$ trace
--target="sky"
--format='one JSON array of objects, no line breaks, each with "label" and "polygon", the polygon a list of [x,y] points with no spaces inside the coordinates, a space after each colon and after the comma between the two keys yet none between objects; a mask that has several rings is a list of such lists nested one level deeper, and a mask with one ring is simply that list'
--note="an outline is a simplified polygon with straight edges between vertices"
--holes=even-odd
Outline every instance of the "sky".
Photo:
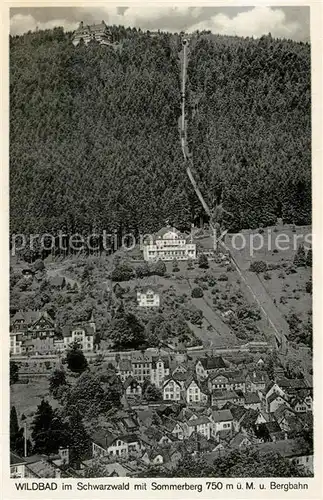
[{"label": "sky", "polygon": [[75,30],[81,20],[88,24],[104,21],[109,25],[115,24],[153,30],[158,29],[173,32],[203,30],[210,30],[216,34],[259,37],[270,32],[273,37],[282,38],[289,38],[299,41],[310,41],[310,8],[297,6],[290,7],[270,7],[262,5],[246,7],[237,6],[233,7],[190,7],[184,6],[172,7],[166,4],[151,4],[146,6],[115,7],[110,5],[95,7],[44,7],[10,8],[10,31],[12,35],[22,34],[30,30],[41,29],[50,29],[56,26],[63,26],[66,31]]}]

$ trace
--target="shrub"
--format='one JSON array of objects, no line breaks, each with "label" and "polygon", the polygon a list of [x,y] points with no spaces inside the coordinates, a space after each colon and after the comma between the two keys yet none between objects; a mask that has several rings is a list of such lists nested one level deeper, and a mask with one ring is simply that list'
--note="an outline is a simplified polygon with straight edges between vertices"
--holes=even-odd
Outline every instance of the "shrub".
[{"label": "shrub", "polygon": [[200,254],[198,261],[198,265],[200,268],[207,269],[209,266],[208,260],[206,255],[202,253],[203,254]]},{"label": "shrub", "polygon": [[269,272],[265,272],[264,275],[264,279],[266,280],[270,280],[271,278],[271,274]]},{"label": "shrub", "polygon": [[278,253],[278,249],[274,249],[273,252],[273,254],[277,254]]},{"label": "shrub", "polygon": [[229,272],[234,271],[234,268],[231,264],[227,266],[226,271]]},{"label": "shrub", "polygon": [[306,264],[308,267],[312,267],[312,249],[309,249],[307,253],[306,260]]},{"label": "shrub", "polygon": [[305,288],[307,293],[313,294],[312,293],[312,279],[311,279],[307,281],[306,284]]},{"label": "shrub", "polygon": [[282,271],[278,274],[278,278],[283,279],[285,279],[286,276],[284,272]]},{"label": "shrub", "polygon": [[214,295],[218,294],[217,293],[217,289],[216,288],[212,288],[211,290],[211,294]]},{"label": "shrub", "polygon": [[276,227],[274,227],[273,230],[273,232],[277,233],[278,232],[278,228]]},{"label": "shrub", "polygon": [[250,266],[249,270],[253,272],[259,273],[264,272],[267,270],[267,266],[266,262],[262,261],[255,261],[251,263]]},{"label": "shrub", "polygon": [[262,227],[258,229],[258,233],[261,234],[265,233],[264,232],[264,227],[263,229]]},{"label": "shrub", "polygon": [[289,266],[286,270],[286,274],[293,274],[297,273],[297,269],[293,266]]},{"label": "shrub", "polygon": [[223,273],[223,274],[220,275],[218,279],[218,281],[228,281],[228,277],[227,275]]},{"label": "shrub", "polygon": [[280,303],[282,304],[286,304],[287,302],[287,298],[283,296],[281,296],[280,299]]},{"label": "shrub", "polygon": [[204,296],[204,292],[203,292],[202,288],[198,287],[196,287],[192,290],[191,294],[192,298],[202,298]]},{"label": "shrub", "polygon": [[306,255],[305,251],[304,246],[303,244],[300,244],[295,255],[293,262],[296,267],[302,267],[306,266]]}]

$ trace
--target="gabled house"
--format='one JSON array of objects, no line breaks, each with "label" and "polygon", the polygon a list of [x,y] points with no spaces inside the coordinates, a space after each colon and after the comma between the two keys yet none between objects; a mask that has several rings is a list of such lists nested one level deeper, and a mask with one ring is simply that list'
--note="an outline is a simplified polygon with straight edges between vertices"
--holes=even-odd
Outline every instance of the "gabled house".
[{"label": "gabled house", "polygon": [[166,358],[159,356],[161,357],[153,357],[152,359],[151,372],[151,383],[155,385],[156,387],[160,388],[163,386],[164,380],[170,376],[170,362],[168,358]]},{"label": "gabled house", "polygon": [[129,376],[126,380],[123,385],[124,390],[127,396],[141,397],[142,393],[142,387],[140,383],[133,377]]},{"label": "gabled house", "polygon": [[211,433],[213,437],[216,437],[217,433],[224,430],[229,430],[231,431],[233,427],[233,418],[232,414],[230,410],[225,410],[221,409],[223,410],[213,410],[210,415],[211,425]]},{"label": "gabled house", "polygon": [[54,321],[46,311],[30,311],[18,311],[12,318],[10,322],[10,350],[11,354],[25,354],[33,352],[46,353],[54,351],[55,331],[55,325]]},{"label": "gabled house", "polygon": [[243,398],[244,396],[244,400],[243,404],[246,408],[250,408],[256,410],[261,410],[261,401],[257,392],[245,392]]},{"label": "gabled house", "polygon": [[112,457],[118,457],[129,458],[129,455],[137,455],[142,449],[142,441],[134,434],[122,435],[118,435],[113,432],[101,430],[94,432],[92,439],[92,453],[94,458],[108,455]]},{"label": "gabled house", "polygon": [[228,403],[236,404],[240,404],[242,403],[242,399],[237,393],[233,391],[219,390],[213,390],[211,394],[211,403],[212,407],[217,407],[215,408],[220,409]]},{"label": "gabled house", "polygon": [[165,400],[180,401],[182,398],[182,386],[180,382],[171,376],[169,379],[166,379],[163,385],[163,399]]},{"label": "gabled house", "polygon": [[94,340],[95,330],[92,325],[86,324],[81,324],[77,325],[66,325],[62,330],[64,345],[64,349],[68,349],[69,346],[75,342],[76,342],[80,345],[83,352],[89,352],[93,351],[93,346]]},{"label": "gabled house", "polygon": [[117,364],[117,368],[116,372],[117,374],[120,378],[122,382],[126,382],[125,381],[129,376],[133,376],[133,371],[132,364],[130,359],[120,359],[120,360]]},{"label": "gabled house", "polygon": [[195,432],[200,434],[204,436],[206,439],[210,439],[211,435],[211,426],[212,428],[211,420],[206,416],[202,416],[195,418],[194,416],[190,418],[187,422],[188,432],[188,437]]},{"label": "gabled house", "polygon": [[185,399],[188,404],[197,403],[207,404],[208,400],[208,391],[207,386],[196,380],[192,376],[190,379],[186,380],[185,385]]},{"label": "gabled house", "polygon": [[176,420],[171,418],[167,418],[164,422],[164,426],[165,430],[178,440],[183,440],[185,437],[186,433],[185,424],[182,423],[177,421]]},{"label": "gabled house", "polygon": [[246,434],[239,432],[232,438],[229,444],[232,449],[244,450],[253,445],[253,439]]},{"label": "gabled house", "polygon": [[137,291],[137,302],[139,307],[159,307],[160,305],[160,296],[156,289],[151,286],[147,286]]},{"label": "gabled house", "polygon": [[275,453],[279,453],[281,456],[298,465],[303,466],[308,473],[313,474],[313,450],[310,445],[303,440],[295,439],[286,439],[284,440],[276,441],[272,443],[267,443],[261,444],[257,447],[260,452],[265,454],[270,451]]},{"label": "gabled house", "polygon": [[276,393],[272,393],[269,397],[266,398],[266,410],[268,413],[272,413],[276,411],[279,407],[279,406],[284,405],[290,406],[286,397]]},{"label": "gabled house", "polygon": [[248,373],[245,378],[246,382],[246,386],[245,390],[251,392],[255,392],[259,393],[264,391],[266,387],[269,382],[269,378],[267,372],[263,370],[254,369],[253,371]]},{"label": "gabled house", "polygon": [[226,369],[226,364],[221,356],[214,357],[216,356],[207,356],[197,360],[195,366],[195,370],[197,378],[204,380],[210,375]]},{"label": "gabled house", "polygon": [[298,391],[298,394],[291,398],[289,402],[291,407],[292,408],[293,408],[295,412],[299,413],[303,413],[312,412],[313,406],[313,400],[311,394],[307,393],[307,390],[304,395],[302,392],[304,391]]},{"label": "gabled house", "polygon": [[208,381],[208,386],[210,391],[217,390],[229,390],[229,376],[228,376],[224,373],[214,373],[209,376]]}]

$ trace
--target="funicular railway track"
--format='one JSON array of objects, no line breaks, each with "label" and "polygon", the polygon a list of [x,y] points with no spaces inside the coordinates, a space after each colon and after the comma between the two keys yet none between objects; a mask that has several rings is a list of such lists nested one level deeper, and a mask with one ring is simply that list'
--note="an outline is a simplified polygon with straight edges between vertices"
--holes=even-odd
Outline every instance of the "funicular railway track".
[{"label": "funicular railway track", "polygon": [[[284,330],[288,332],[288,327],[287,323],[267,292],[257,275],[246,270],[244,270],[221,237],[217,243],[229,257],[233,266],[248,289],[274,333],[276,346],[279,351],[283,354],[287,352],[287,339]],[[187,140],[186,100],[186,92],[187,70],[189,41],[187,37],[182,40],[181,65],[181,107],[182,113],[180,123],[180,138],[186,172],[196,194],[200,201],[207,216],[211,219],[211,211],[202,194],[193,175],[193,161],[188,149]],[[215,228],[209,223],[212,234],[216,236]]]}]

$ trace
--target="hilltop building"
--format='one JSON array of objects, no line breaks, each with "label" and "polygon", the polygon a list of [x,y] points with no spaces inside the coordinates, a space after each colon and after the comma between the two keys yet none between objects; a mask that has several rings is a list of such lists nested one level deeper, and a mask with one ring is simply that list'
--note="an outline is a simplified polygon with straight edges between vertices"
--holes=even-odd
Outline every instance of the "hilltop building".
[{"label": "hilltop building", "polygon": [[89,25],[85,25],[82,20],[74,33],[72,42],[75,47],[82,41],[87,45],[91,41],[96,41],[102,45],[112,45],[112,36],[111,32],[103,20],[100,24]]},{"label": "hilltop building", "polygon": [[196,245],[192,242],[192,238],[190,235],[184,234],[175,228],[168,226],[158,231],[155,235],[151,236],[149,240],[145,240],[142,247],[144,259],[146,261],[156,261],[160,260],[164,261],[196,259]]}]

